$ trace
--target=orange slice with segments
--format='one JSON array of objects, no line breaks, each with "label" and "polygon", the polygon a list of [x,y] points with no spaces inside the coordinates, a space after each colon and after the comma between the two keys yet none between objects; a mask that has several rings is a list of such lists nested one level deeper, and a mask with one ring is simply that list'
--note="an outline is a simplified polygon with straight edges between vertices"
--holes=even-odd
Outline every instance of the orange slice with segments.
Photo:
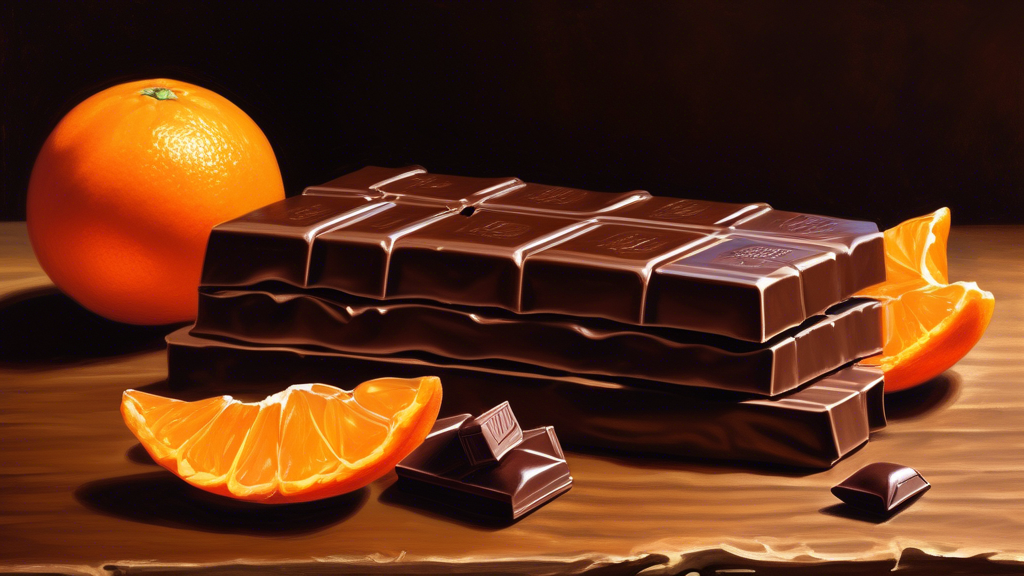
[{"label": "orange slice with segments", "polygon": [[951,216],[947,207],[932,214],[911,219],[885,232],[886,282],[861,291],[856,295],[878,299],[884,306],[884,345],[882,354],[862,360],[863,364],[881,366],[885,376],[885,388],[887,392],[910,388],[938,376],[965,356],[981,338],[991,319],[994,309],[994,296],[982,290],[973,282],[949,283],[946,253]]},{"label": "orange slice with segments", "polygon": [[362,383],[350,392],[324,384],[298,384],[257,403],[244,403],[227,396],[186,402],[133,390],[124,391],[121,410],[125,423],[156,462],[199,489],[238,499],[266,503],[300,502],[335,496],[361,488],[385,474],[423,442],[436,420],[442,396],[441,381],[434,376],[415,379],[382,378]]}]

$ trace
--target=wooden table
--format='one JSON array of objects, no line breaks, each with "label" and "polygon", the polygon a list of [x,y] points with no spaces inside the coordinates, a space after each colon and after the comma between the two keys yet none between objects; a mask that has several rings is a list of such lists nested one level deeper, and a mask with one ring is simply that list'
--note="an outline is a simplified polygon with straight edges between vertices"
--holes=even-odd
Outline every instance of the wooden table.
[{"label": "wooden table", "polygon": [[[167,371],[162,338],[169,328],[138,328],[106,322],[86,312],[51,287],[32,256],[23,223],[0,223],[0,570],[80,574],[195,572],[205,574],[273,573],[330,574],[368,573],[605,574],[883,574],[898,565],[900,574],[1024,574],[1024,258],[1024,227],[955,227],[951,239],[950,269],[953,279],[972,279],[996,294],[996,316],[980,344],[952,370],[919,389],[887,397],[890,424],[864,447],[828,471],[802,474],[662,460],[567,454],[575,484],[568,493],[511,526],[483,526],[410,505],[390,491],[393,474],[354,494],[316,503],[273,508],[235,503],[193,489],[151,462],[123,423],[117,409],[125,388],[159,389]],[[869,462],[893,461],[918,468],[934,487],[917,502],[885,523],[847,512],[830,493],[828,488]]]}]

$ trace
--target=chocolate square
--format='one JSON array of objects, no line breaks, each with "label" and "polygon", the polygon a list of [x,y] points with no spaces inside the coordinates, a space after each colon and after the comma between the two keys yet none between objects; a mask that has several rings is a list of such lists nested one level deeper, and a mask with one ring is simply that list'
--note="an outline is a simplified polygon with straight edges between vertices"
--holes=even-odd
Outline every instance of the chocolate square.
[{"label": "chocolate square", "polygon": [[397,240],[391,256],[387,287],[387,298],[429,298],[442,302],[505,308],[516,312],[520,307],[521,263],[535,250],[585,225],[573,219],[500,212],[480,209],[467,216],[457,215],[421,228]]},{"label": "chocolate square", "polygon": [[552,215],[571,215],[580,216],[606,213],[651,198],[647,191],[636,191],[620,193],[598,192],[565,187],[527,183],[514,188],[508,192],[493,196],[482,203],[482,207],[541,213]]},{"label": "chocolate square", "polygon": [[894,463],[880,462],[867,465],[831,489],[832,493],[845,503],[872,513],[883,515],[891,514],[901,505],[930,488],[930,484],[914,469]]},{"label": "chocolate square", "polygon": [[642,322],[648,281],[652,267],[714,239],[703,232],[645,228],[616,224],[597,224],[583,232],[528,256],[523,268],[522,311],[559,313],[575,316],[591,316],[637,324]]}]

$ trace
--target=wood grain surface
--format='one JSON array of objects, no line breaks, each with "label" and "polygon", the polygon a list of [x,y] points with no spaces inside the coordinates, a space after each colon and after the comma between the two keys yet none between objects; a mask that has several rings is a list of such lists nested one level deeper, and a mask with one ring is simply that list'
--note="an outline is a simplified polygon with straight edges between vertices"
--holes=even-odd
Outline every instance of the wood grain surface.
[{"label": "wood grain surface", "polygon": [[[97,319],[51,287],[35,262],[21,222],[0,224],[0,571],[84,574],[192,572],[206,574],[484,573],[489,574],[875,574],[898,568],[901,574],[1024,574],[1024,343],[1024,227],[953,227],[949,269],[954,280],[974,280],[997,296],[995,317],[980,344],[952,370],[922,387],[887,397],[890,424],[864,447],[828,471],[813,473],[714,466],[699,462],[627,458],[611,455],[568,453],[575,484],[569,492],[513,525],[484,524],[418,506],[390,490],[393,474],[356,493],[314,503],[273,507],[240,504],[195,490],[151,462],[122,421],[117,408],[124,388],[165,391],[166,364],[161,337],[175,327],[132,327]],[[934,486],[922,498],[891,519],[881,522],[848,511],[828,490],[863,465],[888,460],[917,468]]]}]

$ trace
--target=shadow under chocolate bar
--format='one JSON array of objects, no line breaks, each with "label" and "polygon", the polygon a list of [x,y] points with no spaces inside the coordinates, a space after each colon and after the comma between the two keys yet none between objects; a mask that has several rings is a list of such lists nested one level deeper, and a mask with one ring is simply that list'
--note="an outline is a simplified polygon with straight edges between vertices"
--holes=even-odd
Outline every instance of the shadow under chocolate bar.
[{"label": "shadow under chocolate bar", "polygon": [[445,363],[408,358],[371,357],[291,346],[259,346],[195,337],[185,327],[168,336],[168,379],[173,386],[190,386],[265,383],[279,388],[293,383],[322,382],[349,388],[362,380],[381,376],[412,377],[430,374],[441,377],[445,394],[441,416],[480,412],[507,400],[513,405],[523,427],[553,425],[565,446],[692,458],[777,464],[814,469],[827,468],[868,440],[870,430],[885,426],[881,370],[852,365],[822,377],[800,389],[772,399],[754,399],[733,393],[713,390],[610,382],[553,373],[530,373],[467,363]]},{"label": "shadow under chocolate bar", "polygon": [[518,315],[491,308],[489,314],[419,301],[379,301],[357,298],[326,290],[289,291],[287,285],[275,284],[240,290],[201,290],[198,318],[191,335],[234,339],[254,344],[314,346],[345,353],[380,355],[432,354],[458,361],[504,360],[523,364],[527,371],[536,366],[593,377],[627,377],[677,385],[713,388],[769,396],[784,393],[854,360],[881,352],[882,342],[881,304],[873,300],[855,299],[831,307],[825,315],[815,316],[762,345],[684,330],[634,326],[608,321],[551,315]]},{"label": "shadow under chocolate bar", "polygon": [[600,318],[637,325],[670,327],[712,333],[754,342],[765,341],[840,302],[862,288],[884,280],[882,237],[873,223],[775,211],[763,203],[734,204],[652,197],[646,192],[607,193],[523,183],[515,178],[475,178],[429,174],[418,167],[392,169],[369,167],[215,227],[210,236],[201,284],[208,287],[246,286],[270,279],[303,288],[325,288],[374,299],[420,298],[448,304],[504,309],[521,314],[547,313]]}]

